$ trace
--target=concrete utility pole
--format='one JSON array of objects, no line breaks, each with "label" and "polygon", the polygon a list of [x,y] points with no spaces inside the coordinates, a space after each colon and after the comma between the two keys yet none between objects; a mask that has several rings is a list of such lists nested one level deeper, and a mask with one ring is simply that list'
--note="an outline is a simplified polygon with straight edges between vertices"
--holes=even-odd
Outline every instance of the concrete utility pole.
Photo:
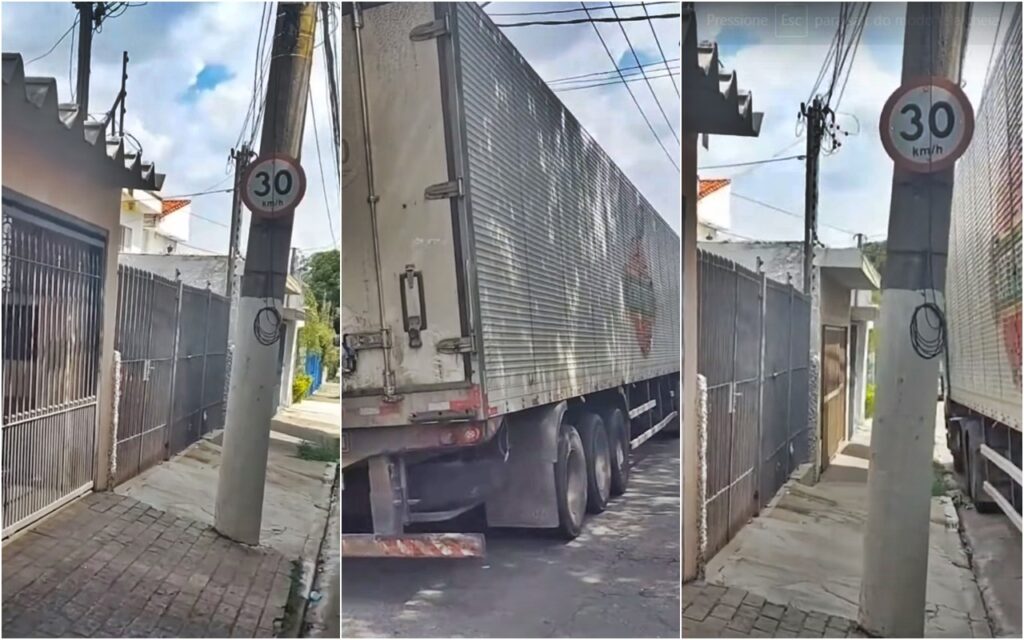
[{"label": "concrete utility pole", "polygon": [[228,273],[226,288],[226,296],[234,310],[235,281],[238,260],[242,217],[242,192],[243,186],[242,181],[252,156],[252,151],[247,144],[243,143],[239,150],[232,150],[231,158],[235,164],[232,206],[230,225]]},{"label": "concrete utility pole", "polygon": [[[254,216],[251,221],[235,333],[236,341],[216,502],[215,527],[222,535],[247,544],[259,544],[269,439],[277,380],[280,332],[280,316],[276,309],[283,305],[294,214],[289,212],[271,219]],[[260,156],[278,153],[300,159],[305,116],[307,106],[317,12],[316,2],[278,4],[260,148]]]},{"label": "concrete utility pole", "polygon": [[91,49],[94,20],[98,21],[102,19],[103,11],[103,3],[98,3],[94,14],[94,7],[92,2],[75,3],[75,5],[79,12],[79,34],[77,80],[76,85],[76,101],[79,106],[79,112],[83,121],[87,118],[89,103],[89,92],[91,61]]},{"label": "concrete utility pole", "polygon": [[[231,158],[234,163],[234,179],[228,255],[226,291],[229,307],[229,327],[236,328],[238,308],[236,280],[238,261],[240,257],[239,247],[242,222],[242,192],[245,173],[253,154],[248,144],[243,143],[240,149],[231,151]],[[235,341],[233,335],[229,334],[229,341],[226,362],[226,375],[224,393],[227,399],[230,389],[230,382],[232,365],[234,357]]]},{"label": "concrete utility pole", "polygon": [[824,114],[819,96],[814,98],[810,106],[801,104],[801,114],[805,118],[807,136],[806,145],[805,198],[803,284],[804,293],[810,294],[813,280],[813,257],[816,238],[817,222],[818,188],[821,144],[824,131]]},{"label": "concrete utility pole", "polygon": [[[936,414],[936,389],[940,357],[923,358],[910,342],[910,328],[914,311],[928,299],[942,308],[954,167],[932,173],[916,173],[894,167],[887,245],[887,262],[882,286],[876,415],[872,432],[868,487],[869,508],[864,543],[864,573],[860,595],[859,623],[869,633],[884,637],[922,637],[924,630],[929,543],[931,465]],[[963,3],[907,3],[902,82],[921,76],[940,76],[959,85],[969,8]],[[918,318],[918,324],[929,339],[935,337],[935,317]]]},{"label": "concrete utility pole", "polygon": [[801,104],[801,113],[806,123],[805,205],[803,259],[803,291],[809,298],[810,317],[809,322],[808,417],[809,450],[812,467],[812,479],[816,482],[819,475],[821,456],[820,406],[821,336],[820,309],[820,285],[817,272],[814,267],[814,254],[817,242],[818,192],[821,147],[825,129],[825,111],[820,98],[815,96],[810,105]]}]

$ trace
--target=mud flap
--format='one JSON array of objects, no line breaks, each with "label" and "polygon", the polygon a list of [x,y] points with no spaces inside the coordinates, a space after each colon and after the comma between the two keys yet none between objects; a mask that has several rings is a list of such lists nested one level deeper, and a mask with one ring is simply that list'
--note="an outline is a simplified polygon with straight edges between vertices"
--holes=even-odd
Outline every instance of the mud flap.
[{"label": "mud flap", "polygon": [[509,431],[509,457],[505,466],[505,483],[485,502],[488,526],[503,527],[551,528],[559,526],[554,469],[558,448],[557,444],[558,430],[568,406],[564,401],[559,403],[536,408],[521,412],[509,417],[506,427]]}]

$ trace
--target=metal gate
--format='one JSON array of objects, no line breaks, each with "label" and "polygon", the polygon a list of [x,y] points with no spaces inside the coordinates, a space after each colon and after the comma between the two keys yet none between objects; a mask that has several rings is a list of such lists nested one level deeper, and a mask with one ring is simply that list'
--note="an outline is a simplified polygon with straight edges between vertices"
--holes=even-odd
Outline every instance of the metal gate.
[{"label": "metal gate", "polygon": [[178,284],[145,271],[121,265],[118,271],[118,295],[116,349],[120,354],[120,366],[117,437],[114,480],[118,484],[165,458],[175,362],[174,358],[179,294]]},{"label": "metal gate", "polygon": [[758,509],[767,503],[797,465],[807,460],[807,380],[809,312],[808,299],[790,286],[769,281],[763,273],[756,273],[708,252],[699,251],[699,336],[698,371],[707,378],[706,488],[703,509],[707,528],[706,559],[723,547]]},{"label": "metal gate", "polygon": [[810,328],[810,305],[806,296],[792,287],[772,280],[765,281],[764,355],[761,422],[760,506],[765,507],[799,464],[809,461],[810,439],[808,420],[808,376]]},{"label": "metal gate", "polygon": [[116,438],[116,456],[112,462],[115,485],[185,449],[206,433],[223,426],[228,318],[228,300],[207,289],[198,289],[137,268],[121,265],[118,272],[117,348],[120,353],[121,367]]},{"label": "metal gate", "polygon": [[76,231],[4,194],[3,202],[3,338],[3,452],[3,535],[7,535],[92,488],[97,407],[105,241]]},{"label": "metal gate", "polygon": [[821,409],[822,433],[822,469],[826,468],[838,451],[840,444],[844,441],[846,432],[847,386],[846,376],[847,358],[847,327],[823,326],[823,355]]}]

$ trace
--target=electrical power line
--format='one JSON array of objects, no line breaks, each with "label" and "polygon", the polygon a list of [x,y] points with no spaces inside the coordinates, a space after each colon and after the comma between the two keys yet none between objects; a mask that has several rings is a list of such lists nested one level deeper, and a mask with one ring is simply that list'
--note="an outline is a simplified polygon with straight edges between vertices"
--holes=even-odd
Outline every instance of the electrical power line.
[{"label": "electrical power line", "polygon": [[[654,22],[648,19],[648,24],[660,55],[666,69],[669,73],[672,85],[678,97],[682,97],[680,91],[672,75],[668,65],[668,60],[667,60],[659,38],[654,27]],[[649,18],[649,14],[647,10],[647,4],[642,2],[641,4],[644,14]]]},{"label": "electrical power line", "polygon": [[727,168],[745,166],[766,164],[770,163],[786,161],[795,159],[804,160],[806,156],[804,155],[793,155],[780,158],[771,158],[767,159],[743,162],[718,165],[713,165],[698,167],[698,170]]},{"label": "electrical power line", "polygon": [[496,23],[496,26],[502,28],[509,28],[533,26],[554,26],[593,23],[615,23],[664,19],[679,18],[681,14],[675,13],[673,14],[658,14],[654,15],[613,18],[592,17],[557,21],[534,21],[514,23]]},{"label": "electrical power line", "polygon": [[[754,198],[740,194],[735,192],[731,192],[731,196],[754,203],[771,210],[793,217],[803,220],[803,215],[776,206]],[[855,235],[859,232],[827,223],[819,221],[819,224],[848,234]]]},{"label": "electrical power line", "polygon": [[[640,66],[640,72],[650,92],[674,139],[679,145],[681,142],[670,121],[657,95],[643,66]],[[618,25],[625,39],[631,55],[639,66],[640,62],[635,49],[621,20]],[[609,6],[616,18],[620,18],[614,5],[609,2]],[[623,79],[624,84],[626,79]]]},{"label": "electrical power line", "polygon": [[327,192],[325,174],[323,168],[319,137],[315,112],[315,101],[311,100],[309,101],[313,127],[315,145],[320,173],[321,179],[321,184],[324,198],[325,212],[328,221],[332,242],[336,244],[336,238],[333,227],[333,222],[331,212],[330,201]]},{"label": "electrical power line", "polygon": [[[490,12],[488,16],[522,16],[545,15],[550,15],[572,13],[579,13],[584,10],[575,8],[568,9],[528,12]],[[656,2],[621,4],[617,8],[627,8],[647,5],[648,6],[670,4],[677,4],[673,2],[660,1]],[[607,10],[607,7],[592,7],[591,11]]]},{"label": "electrical power line", "polygon": [[26,66],[44,58],[51,54],[60,43],[72,32],[79,22],[79,18],[77,15],[71,26],[60,37],[45,53],[30,60],[25,63]]},{"label": "electrical power line", "polygon": [[[560,86],[552,87],[555,92],[564,92],[596,88],[607,86],[640,81],[645,78],[635,76],[627,77],[624,81],[616,78],[612,78],[605,81],[601,81],[584,84],[565,87]],[[663,73],[653,74],[649,76],[652,79],[658,79],[678,76],[680,72],[678,68],[674,68],[669,74]]]},{"label": "electrical power line", "polygon": [[[676,171],[679,171],[679,167],[663,143],[652,125],[640,106],[636,97],[619,68],[596,24],[592,22],[590,22],[606,54],[612,63],[629,94],[635,106],[657,142]],[[584,11],[590,16],[589,10],[586,6],[584,2],[580,2]]]},{"label": "electrical power line", "polygon": [[169,196],[160,196],[162,200],[182,199],[192,197],[212,194],[221,193],[229,193],[233,191],[233,187],[228,189],[206,190],[193,193]]},{"label": "electrical power line", "polygon": [[[836,110],[840,107],[852,70],[866,23],[867,16],[871,6],[871,3],[866,3],[855,27],[854,37],[852,39],[852,52],[850,55],[850,63],[846,67],[846,72],[840,90],[838,97],[832,110]],[[845,56],[843,62],[845,66]]]},{"label": "electrical power line", "polygon": [[[614,70],[607,70],[587,73],[553,79],[546,82],[549,86],[555,84],[578,81],[583,81],[588,78],[594,80],[611,79],[617,71]],[[662,64],[675,63],[679,63],[681,58],[673,58],[666,60],[661,60],[642,64],[635,66],[619,67],[620,71],[627,75],[637,75],[638,70],[642,67],[650,67]],[[672,68],[676,70],[680,67],[678,64]]]}]

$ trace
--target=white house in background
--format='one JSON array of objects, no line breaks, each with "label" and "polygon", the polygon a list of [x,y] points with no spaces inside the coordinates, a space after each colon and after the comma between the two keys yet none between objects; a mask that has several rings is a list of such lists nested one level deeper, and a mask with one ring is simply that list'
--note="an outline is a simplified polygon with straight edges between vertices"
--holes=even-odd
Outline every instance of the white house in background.
[{"label": "white house in background", "polygon": [[698,226],[697,224],[698,241],[718,241],[720,232],[727,232],[731,225],[730,203],[731,191],[731,179],[700,179],[698,186],[697,208]]},{"label": "white house in background", "polygon": [[121,199],[119,253],[146,254],[178,254],[183,248],[178,244],[188,241],[190,229],[191,201],[182,199],[164,199],[150,191],[127,189],[123,189]]}]

